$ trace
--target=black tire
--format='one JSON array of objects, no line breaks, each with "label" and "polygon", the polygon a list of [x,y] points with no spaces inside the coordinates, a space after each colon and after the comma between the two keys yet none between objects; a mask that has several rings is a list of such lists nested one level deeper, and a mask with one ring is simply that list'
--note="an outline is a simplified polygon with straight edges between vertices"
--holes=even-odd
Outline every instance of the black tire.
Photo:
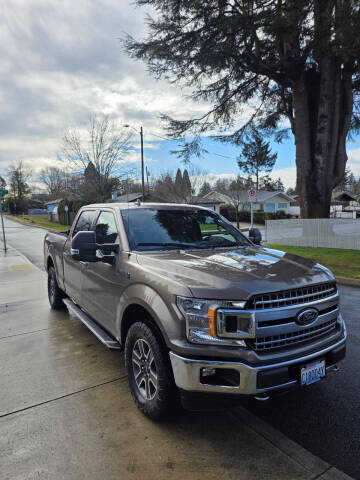
[{"label": "black tire", "polygon": [[55,310],[59,310],[64,308],[63,298],[67,295],[60,289],[57,282],[56,273],[54,267],[50,266],[48,270],[48,295],[49,301],[51,308]]},{"label": "black tire", "polygon": [[[142,322],[137,322],[132,325],[129,330],[126,338],[125,347],[125,363],[129,386],[135,402],[138,407],[145,415],[154,420],[165,419],[174,408],[178,406],[178,392],[174,384],[172,372],[168,353],[162,344],[155,329]],[[143,353],[141,353],[141,344]]]}]

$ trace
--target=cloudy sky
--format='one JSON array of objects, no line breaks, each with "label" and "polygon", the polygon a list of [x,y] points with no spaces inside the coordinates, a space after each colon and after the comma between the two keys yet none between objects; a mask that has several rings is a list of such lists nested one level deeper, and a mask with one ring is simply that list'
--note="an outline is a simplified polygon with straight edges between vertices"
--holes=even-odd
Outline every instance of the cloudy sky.
[{"label": "cloudy sky", "polygon": [[[162,141],[159,137],[164,135],[158,117],[160,112],[186,118],[204,109],[204,105],[195,105],[183,99],[179,89],[164,82],[155,81],[147,74],[145,65],[130,59],[121,50],[119,39],[126,32],[140,39],[145,33],[145,9],[135,8],[131,1],[122,0],[1,0],[0,35],[0,99],[1,105],[0,128],[0,175],[4,175],[9,165],[20,160],[33,169],[35,175],[44,166],[55,165],[57,156],[60,151],[62,132],[69,127],[85,128],[91,113],[106,113],[115,117],[119,125],[130,124],[137,128],[143,124],[145,139],[145,158],[151,172],[155,175],[167,169],[175,170],[180,162],[168,152],[176,147],[176,142]],[[205,142],[210,154],[201,160],[196,160],[196,164],[211,174],[227,176],[237,173],[236,149],[213,142]],[[286,186],[293,186],[295,178],[294,157],[294,147],[292,139],[281,146],[274,144],[273,149],[278,152],[278,160],[272,176],[281,176]],[[360,176],[360,141],[349,145],[349,166]],[[135,134],[133,141],[135,147],[127,159],[134,164],[139,160],[138,141]]]}]

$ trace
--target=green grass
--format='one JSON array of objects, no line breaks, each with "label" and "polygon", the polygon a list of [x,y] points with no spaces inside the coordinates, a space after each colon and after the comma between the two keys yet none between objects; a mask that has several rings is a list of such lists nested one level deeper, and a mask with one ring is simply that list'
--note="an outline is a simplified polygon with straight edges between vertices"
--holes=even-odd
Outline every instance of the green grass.
[{"label": "green grass", "polygon": [[50,229],[58,231],[64,231],[69,229],[70,227],[66,225],[61,224],[49,221],[47,217],[43,216],[18,215],[17,215],[8,215],[7,218],[18,222],[27,225],[33,226],[37,226],[41,227],[45,229]]},{"label": "green grass", "polygon": [[311,259],[327,267],[337,276],[339,276],[356,279],[360,279],[360,250],[351,250],[326,248],[300,247],[280,245],[271,245],[267,245],[267,247],[287,252]]}]

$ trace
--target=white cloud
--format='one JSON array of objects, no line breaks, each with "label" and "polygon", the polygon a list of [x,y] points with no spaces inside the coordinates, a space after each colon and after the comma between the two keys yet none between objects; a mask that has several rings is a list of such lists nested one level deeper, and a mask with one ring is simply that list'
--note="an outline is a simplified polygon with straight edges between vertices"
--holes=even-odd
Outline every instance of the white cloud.
[{"label": "white cloud", "polygon": [[296,167],[286,167],[288,168],[283,168],[275,169],[270,173],[270,177],[275,180],[279,178],[280,177],[283,183],[286,188],[294,188],[296,184]]},{"label": "white cloud", "polygon": [[350,149],[347,151],[348,157],[347,167],[353,172],[356,177],[360,177],[360,147],[358,148]]}]

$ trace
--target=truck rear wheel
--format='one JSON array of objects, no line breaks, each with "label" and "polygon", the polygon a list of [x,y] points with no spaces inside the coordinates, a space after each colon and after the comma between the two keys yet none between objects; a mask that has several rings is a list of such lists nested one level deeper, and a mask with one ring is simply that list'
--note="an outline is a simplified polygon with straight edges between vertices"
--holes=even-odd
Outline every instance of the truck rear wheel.
[{"label": "truck rear wheel", "polygon": [[65,293],[59,288],[57,281],[55,269],[53,266],[50,266],[48,270],[48,296],[50,305],[52,309],[57,310],[64,308],[63,298],[65,297]]},{"label": "truck rear wheel", "polygon": [[126,337],[125,350],[125,362],[129,386],[135,402],[139,409],[147,416],[152,419],[157,420],[164,418],[178,403],[177,399],[178,395],[175,387],[167,353],[158,340],[154,329],[142,322],[137,322],[131,326]]}]

